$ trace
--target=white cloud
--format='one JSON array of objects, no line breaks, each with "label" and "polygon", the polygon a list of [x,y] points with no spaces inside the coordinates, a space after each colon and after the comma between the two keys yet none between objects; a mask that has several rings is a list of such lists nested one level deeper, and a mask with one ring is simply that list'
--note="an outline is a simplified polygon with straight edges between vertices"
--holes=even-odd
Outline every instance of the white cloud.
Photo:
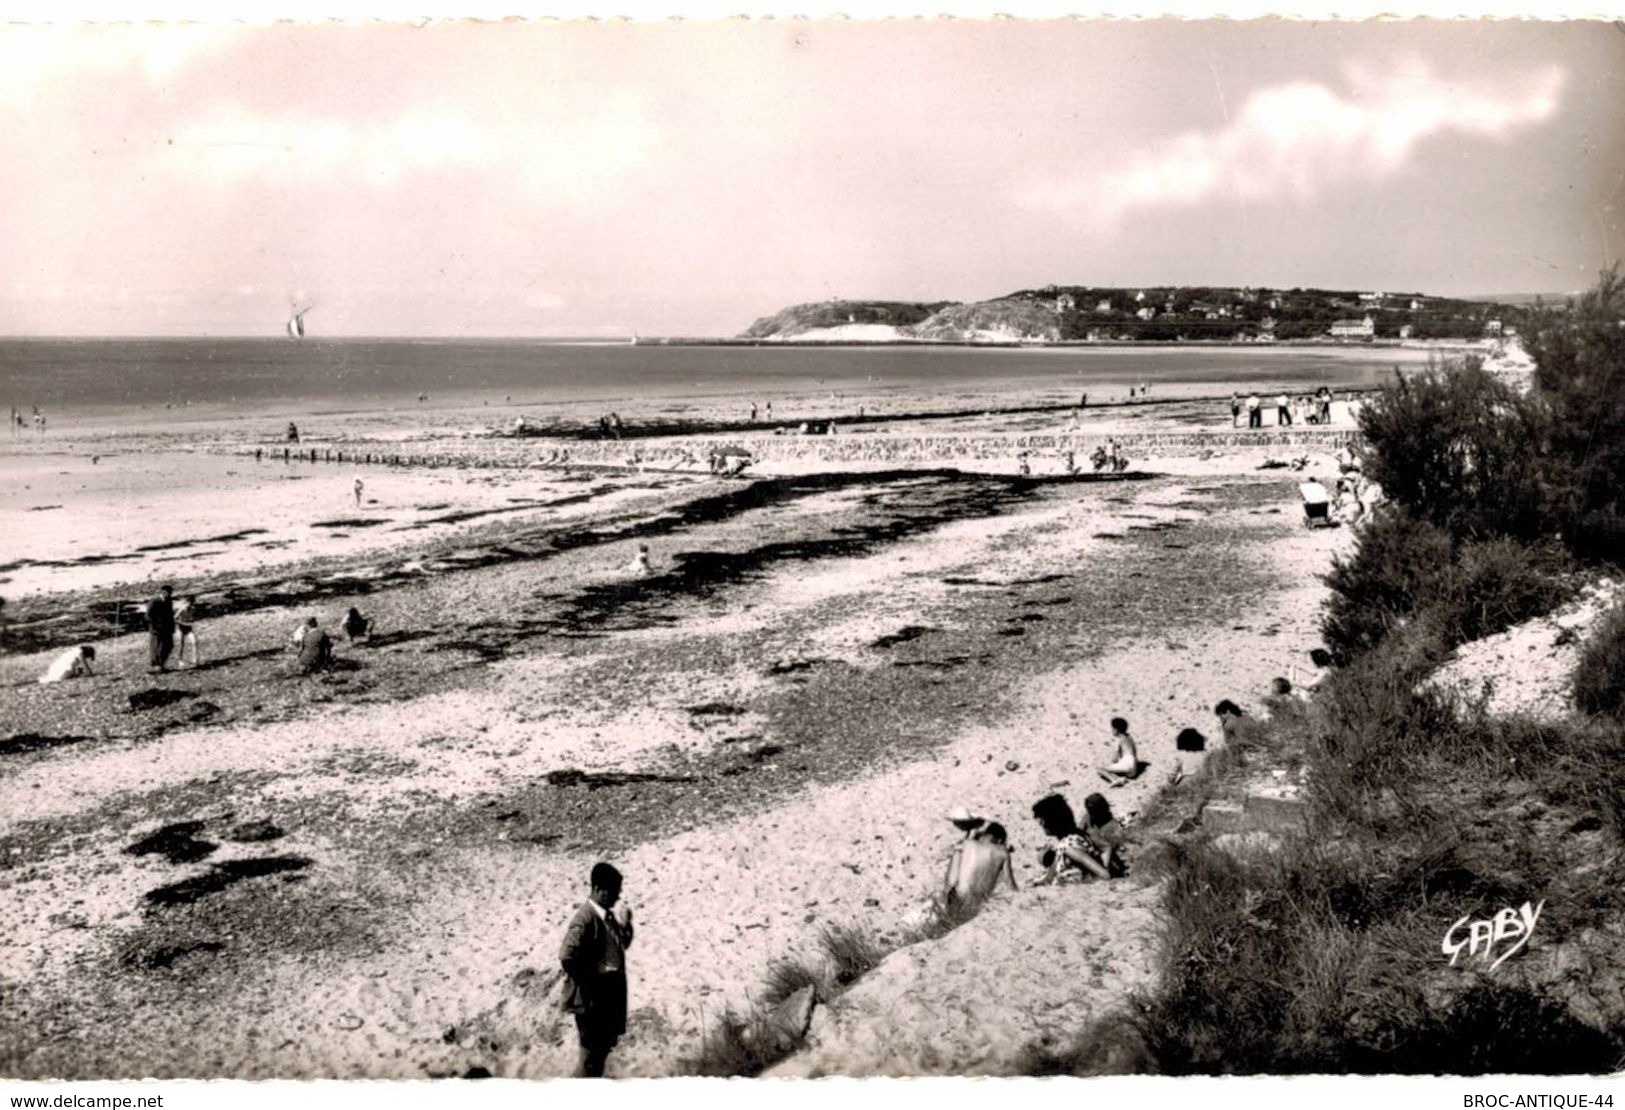
[{"label": "white cloud", "polygon": [[1191,206],[1212,201],[1243,203],[1282,201],[1313,202],[1335,187],[1387,178],[1404,168],[1420,141],[1445,131],[1500,139],[1513,130],[1551,117],[1558,105],[1566,76],[1554,66],[1510,79],[1466,84],[1442,80],[1420,63],[1408,63],[1380,72],[1353,67],[1348,72],[1350,92],[1347,96],[1321,84],[1301,82],[1263,88],[1250,95],[1235,118],[1223,130],[1182,134],[1126,162],[1079,178],[1033,182],[1017,194],[1026,207],[1087,215],[1107,224],[1136,209]]},{"label": "white cloud", "polygon": [[536,291],[526,296],[524,302],[527,307],[545,311],[556,310],[566,307],[568,302],[559,294],[543,291]]}]

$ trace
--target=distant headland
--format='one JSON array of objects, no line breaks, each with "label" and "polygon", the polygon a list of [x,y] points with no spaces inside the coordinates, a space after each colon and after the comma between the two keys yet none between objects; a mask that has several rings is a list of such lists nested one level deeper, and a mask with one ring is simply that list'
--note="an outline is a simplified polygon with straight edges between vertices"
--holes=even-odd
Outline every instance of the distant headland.
[{"label": "distant headland", "polygon": [[920,302],[835,299],[791,306],[755,322],[737,338],[747,342],[869,343],[910,342],[1019,344],[1151,342],[1271,342],[1451,340],[1491,339],[1513,334],[1532,308],[1527,298],[1465,299],[1386,291],[1183,286],[1105,287],[1051,285],[977,302]]}]

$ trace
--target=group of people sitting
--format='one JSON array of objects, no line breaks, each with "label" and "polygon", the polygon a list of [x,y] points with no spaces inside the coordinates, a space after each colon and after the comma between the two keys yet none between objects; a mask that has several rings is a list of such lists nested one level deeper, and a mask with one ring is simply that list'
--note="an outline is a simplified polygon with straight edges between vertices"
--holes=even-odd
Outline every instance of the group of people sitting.
[{"label": "group of people sitting", "polygon": [[[326,631],[321,628],[317,617],[309,616],[297,627],[290,640],[290,648],[296,653],[298,673],[311,674],[330,669],[333,663],[333,643]],[[351,606],[340,626],[347,640],[353,641],[372,635],[372,621]]]},{"label": "group of people sitting", "polygon": [[[1031,812],[1051,842],[1039,854],[1044,873],[1034,885],[1052,885],[1121,877],[1127,874],[1126,833],[1104,796],[1094,792],[1085,799],[1085,821],[1080,824],[1065,797],[1051,793],[1034,804]],[[949,856],[941,894],[946,907],[974,909],[1003,885],[1018,889],[1006,827],[959,806],[946,817],[962,834]]]}]

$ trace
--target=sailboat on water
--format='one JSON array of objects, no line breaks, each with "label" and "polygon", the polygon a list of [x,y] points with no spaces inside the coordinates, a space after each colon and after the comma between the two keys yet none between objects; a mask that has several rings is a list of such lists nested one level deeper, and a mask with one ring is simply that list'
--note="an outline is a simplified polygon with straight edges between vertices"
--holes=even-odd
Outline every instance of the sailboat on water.
[{"label": "sailboat on water", "polygon": [[315,306],[311,305],[302,310],[296,309],[287,322],[286,329],[289,338],[297,340],[305,338],[306,330],[303,317]]}]

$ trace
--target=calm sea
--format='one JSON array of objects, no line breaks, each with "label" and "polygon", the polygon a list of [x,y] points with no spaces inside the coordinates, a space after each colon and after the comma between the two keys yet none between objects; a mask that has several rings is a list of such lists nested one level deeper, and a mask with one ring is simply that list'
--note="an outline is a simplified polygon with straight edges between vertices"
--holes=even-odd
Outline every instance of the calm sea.
[{"label": "calm sea", "polygon": [[603,399],[665,399],[724,394],[755,398],[815,390],[850,391],[939,389],[948,393],[1036,385],[1068,390],[1152,381],[1169,393],[1219,383],[1371,385],[1391,375],[1396,363],[1416,364],[1420,353],[1406,350],[1216,348],[982,349],[955,347],[756,347],[574,345],[533,341],[199,339],[38,340],[0,339],[0,392],[25,412],[34,404],[46,410],[197,405],[260,410],[281,404],[333,409],[394,406],[426,393],[438,401],[512,398],[525,405]]}]

